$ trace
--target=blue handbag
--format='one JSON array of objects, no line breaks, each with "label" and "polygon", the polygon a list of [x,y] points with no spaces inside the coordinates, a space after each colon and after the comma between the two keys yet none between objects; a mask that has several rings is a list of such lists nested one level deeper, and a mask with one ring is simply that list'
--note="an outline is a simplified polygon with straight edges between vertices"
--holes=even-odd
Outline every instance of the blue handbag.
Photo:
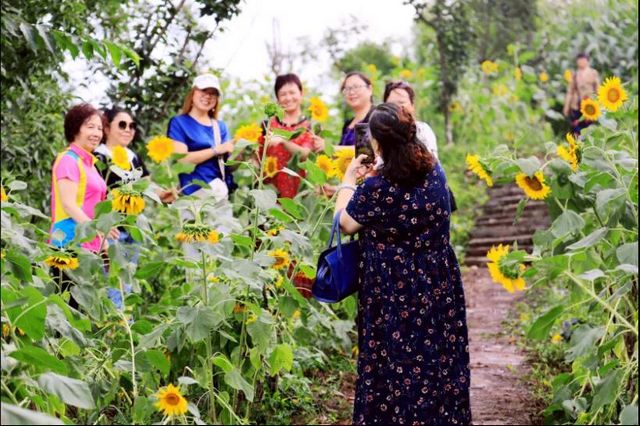
[{"label": "blue handbag", "polygon": [[[318,301],[329,303],[335,303],[340,301],[357,291],[358,287],[359,271],[359,264],[361,257],[361,251],[359,241],[353,239],[349,242],[342,245],[339,222],[342,210],[339,210],[334,217],[328,248],[320,255],[317,265],[317,272],[315,282],[312,288],[312,294]],[[332,246],[335,235],[337,237],[336,246]]]}]

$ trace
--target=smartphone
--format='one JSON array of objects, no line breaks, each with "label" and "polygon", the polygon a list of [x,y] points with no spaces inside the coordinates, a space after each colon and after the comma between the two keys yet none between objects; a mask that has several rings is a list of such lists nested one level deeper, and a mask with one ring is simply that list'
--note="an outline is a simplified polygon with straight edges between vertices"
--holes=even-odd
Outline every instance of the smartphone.
[{"label": "smartphone", "polygon": [[375,155],[371,144],[369,127],[368,123],[359,123],[354,126],[355,136],[355,155],[356,159],[359,155],[364,154],[368,157],[361,163],[365,164],[369,164],[373,163],[375,159]]}]

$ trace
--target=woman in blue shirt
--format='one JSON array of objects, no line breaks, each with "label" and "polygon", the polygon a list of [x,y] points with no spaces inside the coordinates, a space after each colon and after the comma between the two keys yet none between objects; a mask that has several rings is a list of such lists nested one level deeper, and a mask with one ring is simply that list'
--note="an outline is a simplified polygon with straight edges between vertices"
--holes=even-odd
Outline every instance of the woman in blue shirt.
[{"label": "woman in blue shirt", "polygon": [[174,116],[169,122],[167,136],[174,141],[174,152],[187,155],[179,161],[196,165],[191,173],[183,173],[179,175],[181,189],[183,194],[190,195],[198,192],[202,187],[193,181],[198,180],[208,183],[214,194],[217,201],[228,198],[229,189],[233,189],[233,178],[230,171],[225,170],[224,160],[233,150],[233,143],[230,139],[229,131],[225,123],[217,119],[220,103],[221,92],[218,78],[211,74],[202,74],[195,78],[192,88],[185,100],[181,115]]}]

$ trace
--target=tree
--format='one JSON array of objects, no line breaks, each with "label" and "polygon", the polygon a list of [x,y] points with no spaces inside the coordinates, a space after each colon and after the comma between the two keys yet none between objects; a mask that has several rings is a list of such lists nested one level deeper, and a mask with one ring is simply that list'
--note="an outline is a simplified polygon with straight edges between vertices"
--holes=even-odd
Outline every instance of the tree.
[{"label": "tree", "polygon": [[[135,112],[143,130],[161,131],[161,123],[179,108],[184,93],[195,72],[200,71],[200,63],[207,41],[211,40],[222,27],[223,22],[238,14],[240,0],[200,0],[193,2],[182,0],[178,2],[167,1],[159,2],[146,0],[118,9],[104,20],[106,33],[112,33],[119,40],[135,40],[133,48],[140,58],[140,66],[136,67],[131,61],[127,62],[125,70],[113,69],[96,63],[96,70],[104,73],[113,83],[108,92],[110,99],[115,103],[121,104]],[[119,31],[122,26],[120,20],[127,20],[127,30]]]},{"label": "tree", "polygon": [[34,0],[27,2],[2,2],[2,30],[0,40],[2,52],[1,83],[3,92],[1,125],[2,151],[2,177],[27,181],[31,189],[23,193],[26,202],[45,211],[49,203],[50,169],[55,156],[66,144],[63,135],[63,115],[72,100],[71,95],[63,91],[59,85],[67,79],[60,66],[66,59],[65,53],[75,58],[81,53],[88,59],[111,60],[111,67],[116,62],[115,58],[128,57],[135,66],[138,57],[130,50],[121,45],[93,37],[94,29],[90,23],[91,8],[101,9],[111,2],[107,0],[82,1],[72,0],[61,3],[39,0]]},{"label": "tree", "polygon": [[449,105],[453,96],[457,90],[459,81],[464,73],[469,56],[472,50],[473,34],[470,24],[470,13],[468,7],[462,0],[437,0],[428,7],[427,1],[413,0],[408,0],[407,3],[414,7],[416,14],[416,20],[434,31],[439,60],[439,71],[440,97],[439,108],[444,117],[445,131],[445,138],[448,144],[453,143],[452,125],[450,117]]}]

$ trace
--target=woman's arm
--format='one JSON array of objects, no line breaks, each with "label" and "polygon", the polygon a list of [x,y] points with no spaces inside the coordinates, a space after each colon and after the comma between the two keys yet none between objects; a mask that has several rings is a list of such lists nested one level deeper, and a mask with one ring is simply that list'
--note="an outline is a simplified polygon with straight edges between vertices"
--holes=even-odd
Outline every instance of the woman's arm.
[{"label": "woman's arm", "polygon": [[570,104],[573,97],[573,88],[574,84],[572,79],[568,86],[565,98],[563,109],[563,114],[567,117],[569,116],[570,110]]},{"label": "woman's arm", "polygon": [[89,222],[91,220],[76,203],[78,188],[78,183],[68,179],[59,179],[58,181],[59,195],[62,206],[65,212],[78,224]]},{"label": "woman's arm", "polygon": [[189,152],[185,143],[174,141],[174,152],[180,154],[186,154],[186,156],[180,159],[179,162],[184,163],[189,163],[197,165],[202,163],[216,156],[223,155],[233,151],[233,142],[229,141],[211,148],[206,148],[201,150]]},{"label": "woman's arm", "polygon": [[338,190],[334,214],[341,210],[340,224],[342,232],[349,235],[356,233],[362,228],[362,225],[356,221],[346,212],[346,208],[355,192],[357,178],[359,173],[364,174],[363,169],[362,161],[368,157],[364,153],[359,156],[352,160],[345,173],[341,186]]}]

